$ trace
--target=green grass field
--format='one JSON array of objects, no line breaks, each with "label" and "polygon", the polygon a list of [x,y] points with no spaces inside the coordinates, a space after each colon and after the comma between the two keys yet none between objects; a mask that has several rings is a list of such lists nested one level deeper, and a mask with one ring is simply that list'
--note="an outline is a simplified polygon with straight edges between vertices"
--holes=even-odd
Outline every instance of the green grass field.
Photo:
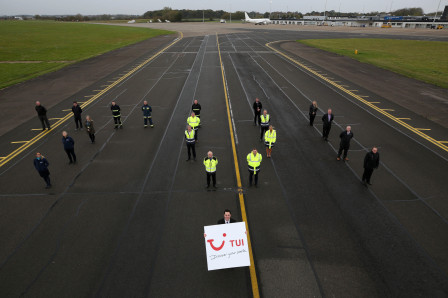
[{"label": "green grass field", "polygon": [[0,21],[0,89],[61,68],[69,64],[83,60],[128,45],[159,35],[172,34],[173,32],[153,29],[79,23],[67,23],[48,21]]},{"label": "green grass field", "polygon": [[[382,68],[387,69],[406,76],[412,78],[436,85],[444,88],[448,88],[448,42],[426,41],[400,40],[384,39],[321,39],[319,40],[299,40],[301,43],[352,58],[365,63],[369,63]],[[358,49],[358,55],[355,55],[355,49]]]}]

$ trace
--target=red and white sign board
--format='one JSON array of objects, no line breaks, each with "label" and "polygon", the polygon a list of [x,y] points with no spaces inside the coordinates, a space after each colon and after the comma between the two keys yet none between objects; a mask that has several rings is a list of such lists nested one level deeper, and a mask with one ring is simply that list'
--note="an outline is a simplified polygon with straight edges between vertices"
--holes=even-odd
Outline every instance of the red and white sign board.
[{"label": "red and white sign board", "polygon": [[215,225],[211,226],[204,226],[204,234],[206,250],[208,270],[214,270],[246,266],[250,266],[250,260],[248,244],[247,240],[246,227],[244,222],[238,222],[236,223]]}]

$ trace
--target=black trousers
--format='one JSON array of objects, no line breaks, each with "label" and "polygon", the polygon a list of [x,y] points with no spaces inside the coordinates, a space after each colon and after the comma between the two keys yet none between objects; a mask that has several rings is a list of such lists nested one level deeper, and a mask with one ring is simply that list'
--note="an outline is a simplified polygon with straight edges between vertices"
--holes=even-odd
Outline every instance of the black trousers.
[{"label": "black trousers", "polygon": [[269,128],[269,126],[260,126],[260,140],[262,140],[265,134],[265,133]]},{"label": "black trousers", "polygon": [[95,141],[95,134],[94,133],[90,133],[88,134],[91,141],[93,144]]},{"label": "black trousers", "polygon": [[51,186],[50,178],[49,175],[44,175],[46,176],[42,176],[42,177],[46,183],[48,185],[46,186]]},{"label": "black trousers", "polygon": [[342,153],[343,150],[344,153],[343,158],[346,158],[347,156],[348,151],[350,146],[345,146],[347,145],[340,144],[339,150],[338,153],[338,157],[340,157]]},{"label": "black trousers", "polygon": [[327,139],[331,129],[331,124],[329,125],[325,125],[324,123],[323,128],[323,136],[326,140]]},{"label": "black trousers", "polygon": [[256,186],[258,183],[259,170],[258,170],[255,175],[254,172],[254,171],[249,170],[249,185],[252,185],[252,180],[254,175],[254,183]]},{"label": "black trousers", "polygon": [[254,120],[254,124],[257,125],[257,121],[258,121],[258,125],[260,125],[261,120],[260,122],[261,111],[259,112],[255,111]]},{"label": "black trousers", "polygon": [[188,159],[192,158],[191,157],[191,151],[193,155],[193,158],[196,158],[195,145],[195,143],[188,143],[187,141],[186,145],[187,143]]},{"label": "black trousers", "polygon": [[198,133],[198,128],[196,127],[197,128],[193,128],[195,133],[194,137],[195,141],[197,141]]},{"label": "black trousers", "polygon": [[115,117],[114,115],[114,120],[115,126],[116,128],[120,126],[122,126],[121,117],[122,116],[117,116]]},{"label": "black trousers", "polygon": [[149,119],[149,124],[152,126],[153,125],[152,116],[143,116],[144,120],[144,124],[146,127]]},{"label": "black trousers", "polygon": [[213,182],[213,186],[216,186],[216,172],[211,172],[213,173],[207,172],[206,171],[207,177],[207,186],[210,186],[210,178],[212,178]]},{"label": "black trousers", "polygon": [[[81,116],[74,116],[74,120],[76,125],[76,129],[81,128],[83,128]],[[78,125],[79,122],[79,127]]]},{"label": "black trousers", "polygon": [[75,149],[64,149],[71,163],[72,162],[76,162],[76,156],[74,150]]},{"label": "black trousers", "polygon": [[46,123],[46,127],[49,129],[50,129],[50,125],[48,119],[46,115],[40,115],[38,116],[40,121],[41,121],[42,127],[44,129],[45,129],[45,125]]},{"label": "black trousers", "polygon": [[370,183],[371,175],[372,177],[373,171],[375,169],[371,168],[364,168],[363,177],[362,175],[362,179],[363,183],[365,181],[369,183]]},{"label": "black trousers", "polygon": [[310,114],[309,116],[310,126],[313,126],[314,120],[316,116],[316,114]]}]

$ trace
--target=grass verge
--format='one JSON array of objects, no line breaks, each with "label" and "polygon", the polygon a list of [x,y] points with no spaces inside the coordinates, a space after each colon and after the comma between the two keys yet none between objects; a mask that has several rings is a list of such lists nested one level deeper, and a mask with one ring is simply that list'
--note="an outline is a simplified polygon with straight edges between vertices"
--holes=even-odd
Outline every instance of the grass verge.
[{"label": "grass verge", "polygon": [[[350,57],[364,63],[368,63],[406,76],[412,78],[444,88],[448,88],[448,42],[428,41],[402,40],[382,39],[320,39],[318,40],[299,40],[298,42],[327,51]],[[358,50],[358,55],[355,54],[355,50]]]},{"label": "grass verge", "polygon": [[[0,21],[0,65],[0,89],[61,68],[69,64],[81,61],[104,53],[119,48],[161,35],[171,34],[174,32],[168,31],[144,28],[126,27],[80,23],[65,23],[49,21]],[[20,63],[25,61],[28,63]]]}]

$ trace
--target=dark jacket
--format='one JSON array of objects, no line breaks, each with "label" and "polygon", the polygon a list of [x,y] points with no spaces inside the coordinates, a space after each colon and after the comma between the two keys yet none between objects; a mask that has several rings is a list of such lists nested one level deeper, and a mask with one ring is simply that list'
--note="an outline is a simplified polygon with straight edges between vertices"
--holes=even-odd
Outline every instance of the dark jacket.
[{"label": "dark jacket", "polygon": [[85,123],[86,131],[89,134],[94,134],[95,132],[93,120],[87,121],[86,119]]},{"label": "dark jacket", "polygon": [[[262,108],[262,103],[259,101],[257,104],[256,100],[253,104],[253,106],[254,112],[259,114],[260,112],[261,114]],[[256,110],[259,109],[259,111]]]},{"label": "dark jacket", "polygon": [[367,169],[374,169],[378,168],[380,159],[379,157],[379,153],[374,153],[371,151],[367,153],[364,159],[364,168]]},{"label": "dark jacket", "polygon": [[62,142],[64,146],[65,151],[66,150],[69,150],[74,149],[74,143],[75,143],[73,139],[69,136],[65,137],[62,137]]},{"label": "dark jacket", "polygon": [[42,177],[47,176],[50,174],[48,169],[49,163],[44,157],[42,157],[39,159],[35,158],[34,161],[34,165],[36,169]]},{"label": "dark jacket", "polygon": [[330,116],[330,122],[328,119],[328,113],[324,114],[322,118],[323,124],[325,126],[331,126],[332,122],[334,118],[334,116],[332,113]]},{"label": "dark jacket", "polygon": [[143,105],[142,108],[144,118],[145,117],[147,117],[151,116],[152,109],[151,106],[147,105]]},{"label": "dark jacket", "polygon": [[340,135],[341,143],[340,143],[342,147],[349,147],[350,143],[350,141],[353,137],[354,135],[350,130],[350,133],[347,133],[347,131],[342,131]]},{"label": "dark jacket", "polygon": [[312,104],[311,103],[309,110],[309,114],[310,116],[314,115],[314,117],[317,113],[318,108]]},{"label": "dark jacket", "polygon": [[[225,221],[223,217],[222,219],[218,220],[217,224],[225,224]],[[232,218],[230,218],[229,222],[232,223],[238,222]]]},{"label": "dark jacket", "polygon": [[75,106],[72,106],[72,111],[75,117],[80,117],[82,112],[82,110],[80,106],[78,104],[75,108]]},{"label": "dark jacket", "polygon": [[198,102],[198,104],[193,104],[192,106],[192,110],[195,114],[195,115],[199,116],[201,111],[201,106]]},{"label": "dark jacket", "polygon": [[120,108],[116,103],[115,105],[111,105],[111,108],[113,116],[116,117],[120,116]]},{"label": "dark jacket", "polygon": [[37,106],[36,104],[35,108],[37,112],[38,116],[45,116],[47,112],[46,108],[41,105]]}]

